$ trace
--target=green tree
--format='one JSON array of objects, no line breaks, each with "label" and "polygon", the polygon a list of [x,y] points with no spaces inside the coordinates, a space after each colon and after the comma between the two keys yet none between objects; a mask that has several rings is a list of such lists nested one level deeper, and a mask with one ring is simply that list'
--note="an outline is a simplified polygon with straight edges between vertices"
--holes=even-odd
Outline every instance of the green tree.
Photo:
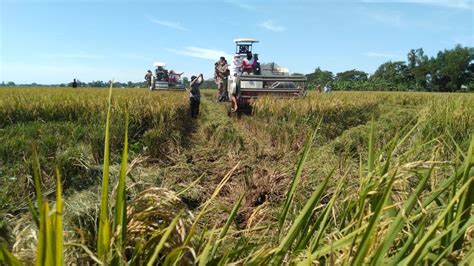
[{"label": "green tree", "polygon": [[336,74],[336,78],[334,78],[338,81],[367,81],[368,79],[368,73],[354,69],[351,70],[342,72]]},{"label": "green tree", "polygon": [[[87,85],[88,84],[77,79],[76,80],[77,87],[86,87]],[[63,86],[72,87],[72,83],[74,82],[69,82],[66,86],[66,84]],[[60,83],[60,87],[64,87],[62,86],[61,85],[63,84],[61,84]]]},{"label": "green tree", "polygon": [[330,71],[326,71],[322,70],[318,67],[319,68],[316,68],[314,72],[306,75],[308,83],[308,85],[313,87],[319,84],[323,86],[330,82],[334,81],[334,76],[332,72]]},{"label": "green tree", "polygon": [[470,47],[463,47],[460,45],[456,45],[455,49],[440,51],[438,54],[432,65],[433,84],[436,90],[441,91],[456,91],[461,89],[461,85],[465,85],[470,83],[474,77],[474,48]]},{"label": "green tree", "polygon": [[375,80],[380,79],[392,83],[400,85],[402,84],[407,85],[411,79],[411,75],[408,66],[403,61],[399,61],[393,62],[389,61],[381,65],[375,72],[371,77],[371,80]]},{"label": "green tree", "polygon": [[183,77],[182,82],[183,80],[183,84],[187,87],[189,87],[189,82],[190,84],[188,77]]},{"label": "green tree", "polygon": [[431,73],[432,63],[424,53],[424,51],[421,47],[417,49],[411,49],[407,55],[407,65],[409,70],[408,79],[409,85],[414,85],[417,90],[429,90],[427,82],[427,75]]},{"label": "green tree", "polygon": [[201,84],[201,88],[206,89],[217,89],[217,85],[214,81],[213,79],[206,79],[208,80],[204,80],[202,86]]},{"label": "green tree", "polygon": [[88,83],[88,86],[91,87],[105,87],[109,84],[103,81],[92,81]]},{"label": "green tree", "polygon": [[416,66],[416,58],[417,56],[416,51],[415,49],[411,49],[407,55],[407,58],[408,66],[411,70],[412,69]]}]

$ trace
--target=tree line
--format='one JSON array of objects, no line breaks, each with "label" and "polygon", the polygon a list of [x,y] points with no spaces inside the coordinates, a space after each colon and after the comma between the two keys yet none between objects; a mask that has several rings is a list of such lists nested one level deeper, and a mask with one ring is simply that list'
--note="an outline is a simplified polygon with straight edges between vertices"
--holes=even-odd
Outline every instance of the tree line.
[{"label": "tree line", "polygon": [[[436,57],[428,57],[422,48],[412,49],[408,52],[406,61],[389,61],[380,65],[376,71],[371,75],[363,71],[354,69],[334,74],[328,70],[323,70],[319,67],[312,73],[304,75],[308,78],[307,84],[309,89],[314,89],[318,84],[322,86],[330,85],[334,90],[363,90],[414,91],[452,92],[457,91],[474,91],[474,48],[457,45],[452,49],[439,51]],[[92,81],[87,83],[77,80],[77,87],[108,87],[111,81]],[[114,82],[114,87],[125,88],[139,88],[146,87],[144,82]],[[204,81],[203,87],[208,88],[218,88],[212,78]],[[51,86],[67,87],[71,87],[73,82],[69,82]],[[15,82],[2,82],[0,86],[16,86]],[[33,83],[31,84],[21,84],[21,86],[45,86],[40,84]],[[189,85],[189,81],[187,77],[182,79],[185,85]]]},{"label": "tree line", "polygon": [[[46,85],[34,83],[28,84],[17,84],[11,81],[7,82],[0,83],[0,87],[2,86],[9,87],[13,86],[30,87],[72,87],[73,82],[65,83],[50,85]],[[102,88],[109,87],[111,81],[104,81],[96,80],[98,81],[84,82],[76,79],[77,87],[87,87]],[[134,82],[130,81],[126,82],[120,82],[114,81],[114,87],[119,88],[145,88],[146,86],[145,82]],[[204,81],[202,87],[214,89],[218,88],[213,79],[209,79]],[[187,87],[189,84],[189,79],[186,77],[183,78],[183,82]]]},{"label": "tree line", "polygon": [[[7,86],[38,87],[52,87],[50,86],[59,87],[72,87],[73,82],[57,84],[49,85],[39,84],[35,83],[27,84],[14,84],[16,83],[10,81],[6,83],[2,82],[0,86]],[[76,79],[77,87],[98,87],[98,88],[111,86],[110,85],[110,81],[104,81],[96,80],[98,81],[84,82]],[[114,87],[133,88],[145,87],[144,86],[144,82],[134,82],[130,81],[126,82],[120,82],[114,81]]]},{"label": "tree line", "polygon": [[439,51],[436,57],[428,57],[424,52],[422,48],[412,49],[408,52],[406,61],[389,61],[380,65],[376,71],[371,75],[363,71],[354,69],[338,73],[334,75],[331,71],[316,68],[314,72],[306,75],[308,82],[308,88],[314,88],[318,83],[322,86],[329,85],[335,90],[378,90],[401,91],[409,90],[416,91],[450,92],[459,91],[474,91],[474,48],[457,45],[452,49]]}]

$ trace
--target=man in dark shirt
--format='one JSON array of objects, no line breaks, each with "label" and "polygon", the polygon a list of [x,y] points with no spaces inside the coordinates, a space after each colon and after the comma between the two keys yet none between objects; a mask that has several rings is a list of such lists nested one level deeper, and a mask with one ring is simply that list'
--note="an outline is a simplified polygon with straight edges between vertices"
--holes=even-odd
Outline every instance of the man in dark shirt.
[{"label": "man in dark shirt", "polygon": [[191,86],[190,93],[190,107],[191,117],[193,118],[197,118],[199,114],[200,96],[200,91],[199,87],[203,82],[203,76],[201,73],[198,77],[194,76],[191,77],[190,88]]},{"label": "man in dark shirt", "polygon": [[144,78],[145,78],[147,85],[148,88],[151,89],[152,89],[152,79],[153,75],[151,71],[152,70],[148,70]]}]

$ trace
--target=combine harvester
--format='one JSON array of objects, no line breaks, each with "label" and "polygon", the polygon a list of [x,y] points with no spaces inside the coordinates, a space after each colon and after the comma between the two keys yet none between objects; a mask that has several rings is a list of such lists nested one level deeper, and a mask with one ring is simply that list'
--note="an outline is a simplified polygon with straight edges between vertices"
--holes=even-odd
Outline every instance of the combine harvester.
[{"label": "combine harvester", "polygon": [[161,62],[156,62],[152,65],[155,67],[154,85],[151,90],[157,89],[155,90],[168,90],[185,91],[185,86],[182,81],[181,74],[174,73],[174,71],[170,71],[166,70],[166,64]]},{"label": "combine harvester", "polygon": [[[265,64],[261,64],[259,69],[250,74],[244,73],[238,78],[229,77],[228,82],[228,90],[231,91],[237,87],[237,111],[242,112],[240,111],[251,110],[250,106],[252,100],[261,97],[268,96],[282,98],[293,98],[304,97],[306,94],[305,85],[307,80],[305,76],[292,76],[287,68],[283,68],[274,63],[269,63]],[[235,53],[239,55],[242,61],[246,57],[248,51],[252,52],[252,48],[253,44],[259,42],[254,39],[242,38],[240,39],[235,39],[236,49]],[[254,58],[258,59],[258,54],[253,54]]]}]

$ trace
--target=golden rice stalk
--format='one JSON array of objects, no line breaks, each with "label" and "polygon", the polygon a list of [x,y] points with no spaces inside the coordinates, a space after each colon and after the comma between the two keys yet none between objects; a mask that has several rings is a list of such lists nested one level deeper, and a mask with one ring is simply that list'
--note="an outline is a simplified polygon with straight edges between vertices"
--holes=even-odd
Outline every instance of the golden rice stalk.
[{"label": "golden rice stalk", "polygon": [[177,215],[181,214],[174,229],[170,234],[167,241],[161,251],[161,255],[166,254],[175,248],[181,246],[184,242],[194,219],[193,215],[187,210],[187,206],[178,198],[174,192],[163,188],[152,187],[142,192],[131,201],[127,208],[127,216],[128,220],[127,233],[126,252],[132,252],[135,247],[140,244],[144,246],[143,250],[144,254],[140,257],[145,261],[151,257],[154,247],[158,245],[167,228],[173,221]]}]

